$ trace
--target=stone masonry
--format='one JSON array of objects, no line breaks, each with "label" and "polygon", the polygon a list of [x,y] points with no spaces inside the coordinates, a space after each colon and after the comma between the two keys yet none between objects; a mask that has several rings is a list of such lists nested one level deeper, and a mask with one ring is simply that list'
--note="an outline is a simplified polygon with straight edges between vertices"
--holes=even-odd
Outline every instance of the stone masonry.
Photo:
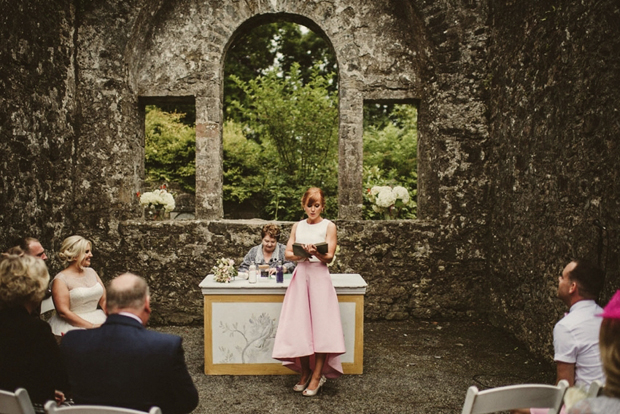
[{"label": "stone masonry", "polygon": [[[548,356],[551,349],[551,328],[564,309],[555,296],[557,276],[570,257],[583,256],[602,265],[609,277],[603,301],[619,286],[620,163],[618,109],[620,81],[620,8],[614,0],[571,2],[464,0],[304,0],[71,0],[19,2],[0,0],[0,230],[0,245],[7,248],[12,237],[23,234],[36,235],[53,254],[65,237],[78,232],[94,242],[94,267],[105,281],[126,269],[148,277],[153,293],[155,323],[200,324],[203,304],[198,285],[218,257],[227,256],[240,260],[248,248],[258,243],[261,221],[222,221],[222,96],[223,64],[228,49],[238,37],[257,25],[278,20],[296,21],[325,36],[338,58],[340,110],[339,155],[339,217],[332,217],[338,225],[341,250],[333,272],[359,272],[369,283],[365,312],[367,319],[392,319],[485,316],[513,333],[531,349]],[[362,182],[362,121],[364,101],[417,101],[419,109],[419,221],[361,222]],[[196,220],[144,223],[136,195],[144,174],[144,104],[161,102],[183,102],[197,105],[197,171]],[[57,260],[50,261],[51,274],[61,269]],[[293,223],[281,223],[287,234]]]}]

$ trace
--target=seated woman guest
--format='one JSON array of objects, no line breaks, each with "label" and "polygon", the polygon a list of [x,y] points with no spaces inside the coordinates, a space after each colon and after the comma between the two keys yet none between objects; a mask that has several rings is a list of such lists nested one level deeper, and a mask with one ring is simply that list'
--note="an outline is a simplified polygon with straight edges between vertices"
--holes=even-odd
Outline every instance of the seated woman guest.
[{"label": "seated woman guest", "polygon": [[3,255],[0,264],[0,389],[12,392],[21,387],[26,389],[37,412],[44,412],[43,405],[47,400],[64,401],[64,395],[61,390],[66,392],[68,388],[67,375],[57,343],[48,324],[44,321],[29,315],[37,307],[44,296],[49,282],[49,275],[43,260],[31,256]]},{"label": "seated woman guest", "polygon": [[595,398],[588,398],[577,403],[568,410],[569,414],[599,414],[620,413],[620,290],[618,290],[605,308],[602,315],[603,319],[600,330],[599,337],[599,346],[603,368],[606,378],[603,395]]},{"label": "seated woman guest", "polygon": [[[320,188],[309,188],[303,196],[301,202],[307,218],[293,225],[286,249],[286,259],[299,261],[284,297],[272,354],[272,358],[283,361],[283,365],[301,374],[299,381],[292,389],[309,397],[315,396],[328,378],[338,378],[343,372],[339,356],[345,352],[344,338],[337,295],[327,266],[333,259],[337,244],[337,231],[335,223],[321,217],[325,204],[324,194]],[[308,258],[294,255],[293,243],[300,243]],[[318,252],[316,244],[324,242],[328,244],[327,253]]]},{"label": "seated woman guest", "polygon": [[61,246],[59,254],[60,259],[68,265],[64,270],[56,275],[52,283],[52,296],[56,312],[49,321],[54,335],[61,336],[70,330],[94,328],[100,326],[106,319],[105,312],[97,307],[105,308],[105,289],[103,284],[96,272],[90,266],[92,255],[90,242],[83,237],[75,235],[64,240]]},{"label": "seated woman guest", "polygon": [[285,253],[286,247],[279,242],[280,234],[280,230],[279,226],[272,224],[268,224],[262,227],[261,234],[262,243],[251,248],[244,258],[243,262],[239,267],[239,272],[247,272],[253,261],[257,266],[266,264],[270,266],[269,273],[271,274],[275,272],[275,268],[279,261],[283,264],[285,273],[291,273],[295,267],[295,263],[285,259]]}]

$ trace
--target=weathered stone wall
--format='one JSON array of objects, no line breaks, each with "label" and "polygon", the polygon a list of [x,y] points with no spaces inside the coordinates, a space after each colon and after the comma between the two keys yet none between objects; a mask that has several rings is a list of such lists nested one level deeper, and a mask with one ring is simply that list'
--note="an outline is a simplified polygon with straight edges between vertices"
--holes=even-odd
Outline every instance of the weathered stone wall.
[{"label": "weathered stone wall", "polygon": [[[136,196],[143,167],[143,128],[138,99],[195,97],[197,112],[197,143],[198,217],[217,216],[219,199],[217,181],[221,174],[221,94],[222,68],[226,50],[236,37],[255,25],[276,19],[287,19],[303,23],[325,35],[339,59],[341,125],[340,130],[341,201],[353,211],[361,202],[361,141],[363,100],[417,99],[420,103],[420,214],[428,221],[417,223],[388,223],[380,233],[385,240],[394,239],[382,247],[373,247],[373,236],[359,252],[363,265],[354,267],[355,259],[343,257],[343,263],[351,262],[349,269],[361,273],[370,283],[367,316],[371,318],[405,318],[409,316],[463,315],[476,309],[475,290],[463,293],[462,286],[469,286],[480,276],[485,254],[481,244],[487,232],[485,195],[488,185],[484,172],[485,152],[478,148],[487,141],[484,113],[486,10],[483,6],[454,7],[447,3],[387,1],[360,3],[350,0],[323,2],[272,1],[268,2],[122,1],[81,2],[77,10],[76,62],[80,133],[75,150],[83,156],[76,159],[74,207],[76,222],[72,229],[94,240],[103,279],[130,267],[138,252],[126,253],[126,246],[136,246],[134,236],[122,233],[128,226],[124,219],[140,216]],[[170,246],[185,246],[177,243],[161,244],[162,251],[157,250],[159,233],[153,231],[148,249],[169,260],[166,266],[138,269],[154,280],[170,280],[171,285],[161,285],[170,296],[166,305],[171,316],[161,315],[161,320],[177,320],[189,307],[183,270],[193,267],[188,258],[177,258]],[[195,258],[197,267],[208,266],[228,250],[240,258],[249,246],[236,242],[225,248],[215,242],[204,259]],[[376,223],[342,221],[342,231],[351,226],[357,231],[343,233],[342,245],[375,232]],[[418,239],[428,248],[424,255],[400,240]],[[173,223],[170,230],[193,232],[192,225]],[[205,246],[210,244],[210,237],[190,238],[192,244]],[[194,276],[190,295],[196,296],[200,275]],[[203,222],[198,228],[212,228],[214,222]],[[378,252],[385,252],[380,261],[368,259],[377,257]],[[190,321],[200,317],[193,313],[185,316]]]},{"label": "weathered stone wall", "polygon": [[[566,309],[556,297],[558,277],[564,265],[573,258],[583,257],[600,264],[607,273],[607,289],[602,299],[606,301],[619,286],[620,154],[618,113],[620,90],[620,57],[616,51],[620,46],[620,8],[617,2],[512,2],[493,2],[489,78],[491,118],[492,158],[488,175],[494,177],[491,198],[493,202],[492,218],[493,242],[488,245],[489,261],[488,296],[494,320],[510,329],[533,349],[551,356],[553,325]],[[603,223],[605,231],[596,224]]]},{"label": "weathered stone wall", "polygon": [[61,237],[74,219],[70,209],[74,191],[73,170],[77,156],[74,145],[77,134],[74,128],[76,112],[74,59],[75,51],[74,39],[75,31],[74,10],[70,1],[44,2],[18,2],[2,0],[0,4],[0,240],[0,246],[8,246],[12,237],[26,234],[50,241]]},{"label": "weathered stone wall", "polygon": [[[360,272],[369,283],[365,313],[368,318],[455,317],[488,312],[495,322],[512,330],[534,350],[548,354],[552,327],[562,308],[555,298],[555,277],[570,256],[586,256],[604,265],[609,277],[607,296],[618,284],[618,213],[620,205],[617,106],[620,65],[614,52],[620,42],[618,8],[612,0],[548,6],[543,2],[432,1],[428,0],[332,1],[257,0],[243,1],[149,0],[55,1],[12,2],[0,0],[2,25],[0,48],[0,138],[2,189],[0,196],[0,241],[4,247],[17,234],[37,235],[52,252],[68,234],[79,233],[94,241],[94,266],[105,281],[126,269],[148,277],[153,291],[155,323],[198,323],[202,317],[202,300],[197,286],[219,256],[240,257],[258,241],[261,222],[209,220],[156,223],[141,223],[137,197],[144,166],[142,99],[178,99],[195,102],[197,110],[197,217],[221,218],[221,114],[223,67],[226,51],[238,36],[260,23],[282,18],[303,24],[324,35],[338,56],[340,88],[340,201],[344,219],[337,220],[341,250],[334,272]],[[361,203],[361,131],[364,100],[407,100],[419,102],[419,222],[366,222],[353,220]],[[51,273],[60,270],[57,261],[50,261]]]},{"label": "weathered stone wall", "polygon": [[[373,222],[337,220],[340,251],[331,271],[335,273],[361,273],[369,284],[366,297],[365,316],[369,319],[394,319],[444,317],[466,317],[474,312],[478,288],[482,282],[484,263],[457,257],[449,232],[438,229],[435,224],[423,222]],[[147,277],[152,293],[153,323],[192,324],[202,321],[203,301],[198,285],[208,273],[218,257],[230,257],[239,263],[250,248],[260,243],[260,230],[266,222],[260,220],[218,221],[195,220],[159,222],[125,221],[119,227],[119,254],[111,255],[95,250],[96,269],[105,269],[104,279],[128,270]],[[283,221],[281,242],[286,243],[292,223]],[[454,275],[460,272],[466,273],[468,278],[456,280]]]}]

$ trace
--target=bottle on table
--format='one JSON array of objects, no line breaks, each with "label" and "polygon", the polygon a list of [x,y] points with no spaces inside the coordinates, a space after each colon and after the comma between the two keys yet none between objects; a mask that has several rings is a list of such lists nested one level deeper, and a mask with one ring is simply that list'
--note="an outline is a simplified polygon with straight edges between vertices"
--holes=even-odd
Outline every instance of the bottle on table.
[{"label": "bottle on table", "polygon": [[257,268],[254,262],[253,261],[249,267],[248,274],[248,279],[249,283],[256,283],[257,281]]},{"label": "bottle on table", "polygon": [[283,283],[283,274],[284,274],[283,270],[283,266],[281,261],[278,261],[276,268],[276,283]]}]

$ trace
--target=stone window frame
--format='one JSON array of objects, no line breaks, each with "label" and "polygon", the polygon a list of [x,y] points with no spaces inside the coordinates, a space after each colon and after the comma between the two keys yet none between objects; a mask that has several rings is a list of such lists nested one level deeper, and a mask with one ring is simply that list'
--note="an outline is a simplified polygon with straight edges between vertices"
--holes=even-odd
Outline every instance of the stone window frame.
[{"label": "stone window frame", "polygon": [[[223,96],[224,62],[228,48],[233,44],[239,34],[250,27],[277,20],[275,16],[267,17],[253,18],[243,23],[230,38],[221,57],[220,73],[215,76],[214,81],[205,84],[191,95],[161,95],[139,96],[138,100],[143,126],[145,122],[145,106],[153,104],[194,104],[196,112],[196,180],[195,215],[196,219],[219,220],[224,218],[223,197]],[[412,96],[410,90],[378,90],[368,91],[361,81],[340,68],[342,63],[338,62],[338,95],[339,99],[338,140],[338,220],[361,220],[363,208],[363,111],[365,102],[381,101],[415,104],[420,113],[420,100]],[[303,25],[325,37],[326,41],[333,47],[330,37],[316,24],[309,19],[296,15],[286,15],[289,21]],[[420,192],[420,181],[418,181],[418,200]],[[338,60],[337,50],[333,50]]]},{"label": "stone window frame", "polygon": [[[418,126],[417,130],[416,151],[416,162],[417,168],[416,173],[418,173],[419,168],[419,161],[418,163],[419,155],[420,131],[419,127],[420,113],[421,100],[416,98],[404,97],[398,98],[365,98],[363,101],[362,111],[366,105],[371,104],[377,103],[382,104],[398,104],[415,105],[417,114],[416,121]],[[420,184],[419,186],[420,175],[418,174],[418,184],[416,188],[418,195],[419,193]],[[418,196],[416,195],[414,199],[418,204]],[[363,127],[363,118],[362,120],[362,129]],[[362,145],[363,143],[363,137],[362,138]],[[416,220],[418,219],[416,216]],[[395,221],[399,221],[399,219]]]}]

